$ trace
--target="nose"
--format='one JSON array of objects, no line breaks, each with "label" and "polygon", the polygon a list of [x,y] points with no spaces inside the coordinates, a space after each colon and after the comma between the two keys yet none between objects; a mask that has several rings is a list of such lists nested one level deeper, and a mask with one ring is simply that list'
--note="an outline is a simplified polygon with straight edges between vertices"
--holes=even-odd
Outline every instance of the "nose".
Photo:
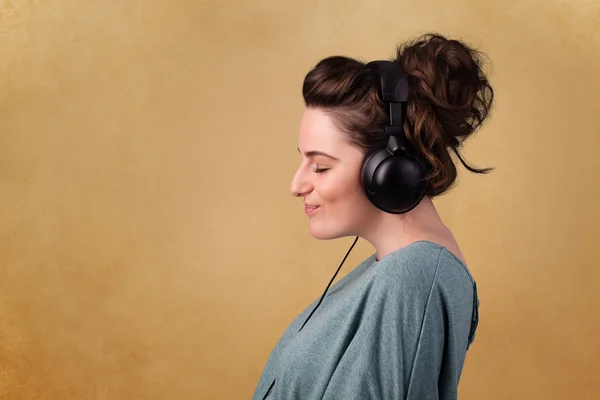
[{"label": "nose", "polygon": [[296,197],[304,196],[312,191],[313,187],[311,182],[304,172],[302,165],[296,172],[291,182],[290,187],[291,194]]}]

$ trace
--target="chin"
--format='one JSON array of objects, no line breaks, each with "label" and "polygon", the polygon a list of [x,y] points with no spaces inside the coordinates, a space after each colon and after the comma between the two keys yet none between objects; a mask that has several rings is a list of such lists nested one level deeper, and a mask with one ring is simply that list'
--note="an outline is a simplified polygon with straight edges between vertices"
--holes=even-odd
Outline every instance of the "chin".
[{"label": "chin", "polygon": [[323,234],[320,232],[316,233],[311,231],[310,233],[313,238],[320,240],[330,240],[335,239],[340,237],[342,236],[336,235],[327,234]]},{"label": "chin", "polygon": [[337,230],[330,227],[324,227],[314,223],[315,222],[311,222],[309,231],[312,237],[319,240],[331,240],[349,236],[353,236],[344,230],[337,229]]}]

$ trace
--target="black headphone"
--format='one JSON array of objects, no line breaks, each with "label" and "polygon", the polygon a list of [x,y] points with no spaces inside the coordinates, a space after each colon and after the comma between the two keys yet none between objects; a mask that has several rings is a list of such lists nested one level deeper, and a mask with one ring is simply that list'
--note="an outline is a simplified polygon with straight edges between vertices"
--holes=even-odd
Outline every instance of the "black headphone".
[{"label": "black headphone", "polygon": [[362,167],[361,175],[363,187],[368,198],[376,207],[386,212],[394,214],[401,214],[410,211],[420,203],[429,187],[429,183],[426,177],[428,170],[428,164],[422,156],[417,153],[407,140],[403,127],[409,91],[409,85],[406,73],[397,62],[382,60],[366,63],[366,68],[371,70],[375,75],[378,86],[378,94],[380,99],[389,106],[388,115],[389,119],[384,129],[385,138],[367,151]]}]

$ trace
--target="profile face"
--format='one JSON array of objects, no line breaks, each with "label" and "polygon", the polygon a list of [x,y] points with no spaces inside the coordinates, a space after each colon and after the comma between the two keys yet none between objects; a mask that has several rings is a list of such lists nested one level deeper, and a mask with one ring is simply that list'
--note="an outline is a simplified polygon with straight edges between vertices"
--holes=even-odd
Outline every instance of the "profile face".
[{"label": "profile face", "polygon": [[311,235],[318,239],[332,239],[346,236],[357,235],[366,228],[370,219],[376,211],[365,195],[360,182],[360,173],[365,153],[348,141],[345,134],[336,128],[330,116],[322,110],[308,107],[303,113],[299,129],[298,149],[301,154],[301,162],[292,180],[290,187],[291,193],[304,199],[304,211],[308,215]]}]

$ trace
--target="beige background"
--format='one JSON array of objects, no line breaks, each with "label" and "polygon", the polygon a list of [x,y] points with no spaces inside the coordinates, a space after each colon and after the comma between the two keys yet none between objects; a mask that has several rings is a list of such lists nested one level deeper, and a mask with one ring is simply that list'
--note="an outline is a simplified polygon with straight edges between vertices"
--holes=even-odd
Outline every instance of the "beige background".
[{"label": "beige background", "polygon": [[[289,322],[322,292],[353,239],[320,242],[310,237],[300,201],[289,196],[289,182],[297,165],[297,126],[302,109],[301,84],[305,72],[322,57],[338,53],[367,59],[390,57],[400,41],[432,29],[462,39],[486,52],[492,62],[489,74],[497,94],[494,113],[486,127],[467,143],[464,154],[476,165],[497,167],[490,176],[471,176],[461,170],[459,186],[436,203],[458,238],[480,287],[481,320],[475,345],[469,351],[460,386],[461,399],[597,399],[600,392],[599,298],[600,216],[600,131],[600,5],[597,1],[535,0],[375,1],[293,1],[56,0],[52,1],[0,0],[0,399],[249,399],[272,347]],[[361,240],[336,279],[342,277],[373,250]]]}]

